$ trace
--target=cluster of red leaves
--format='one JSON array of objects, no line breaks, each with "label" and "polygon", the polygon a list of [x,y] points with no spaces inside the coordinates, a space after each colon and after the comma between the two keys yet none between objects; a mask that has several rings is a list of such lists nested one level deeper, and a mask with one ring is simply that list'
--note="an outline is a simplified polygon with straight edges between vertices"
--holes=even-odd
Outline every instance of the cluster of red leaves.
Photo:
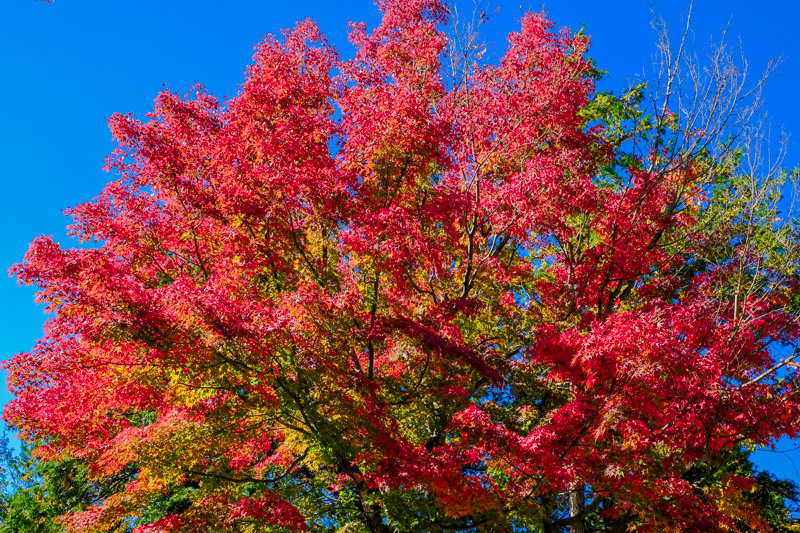
[{"label": "cluster of red leaves", "polygon": [[527,15],[498,66],[470,67],[466,80],[444,79],[446,6],[436,0],[385,1],[383,23],[371,33],[358,23],[351,28],[356,59],[342,62],[310,21],[259,45],[240,94],[222,106],[199,86],[190,98],[162,92],[148,123],[116,114],[110,124],[120,147],[107,164],[121,176],[91,202],[71,209],[74,237],[102,242],[98,247],[65,250],[45,236],[33,241],[24,262],[12,269],[22,283],[40,286],[39,298],[53,315],[38,346],[6,363],[15,398],[4,415],[46,457],[76,456],[100,476],[136,464],[136,481],[101,505],[64,519],[71,531],[102,531],[125,516],[134,521],[152,502],[190,479],[199,487],[188,511],[139,526],[136,532],[226,530],[254,521],[301,531],[310,525],[357,519],[373,530],[403,527],[400,515],[477,523],[479,517],[508,525],[532,523],[556,511],[558,499],[577,484],[604,499],[603,517],[632,516],[653,529],[715,530],[732,522],[681,477],[692,464],[741,445],[797,434],[799,409],[789,387],[767,380],[741,386],[774,364],[770,347],[798,336],[783,289],[753,296],[745,303],[725,299],[719,289],[730,274],[725,269],[685,270],[692,243],[678,252],[664,243],[664,235],[692,234],[693,217],[676,206],[700,202],[691,164],[667,176],[646,173],[635,161],[624,168],[629,182],[612,185],[596,179],[602,166],[619,163],[600,126],[588,127],[580,112],[593,98],[592,67],[586,58],[587,38],[560,31],[540,15]]}]

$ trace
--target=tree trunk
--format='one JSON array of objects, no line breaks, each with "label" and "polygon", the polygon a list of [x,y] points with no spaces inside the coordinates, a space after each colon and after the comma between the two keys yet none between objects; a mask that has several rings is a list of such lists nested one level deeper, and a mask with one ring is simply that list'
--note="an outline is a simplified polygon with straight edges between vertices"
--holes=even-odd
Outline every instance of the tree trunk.
[{"label": "tree trunk", "polygon": [[[581,514],[585,506],[585,494],[582,486],[570,490],[569,495],[569,514],[571,518]],[[569,526],[569,533],[585,533],[585,529],[583,525],[583,519],[576,521]]]}]

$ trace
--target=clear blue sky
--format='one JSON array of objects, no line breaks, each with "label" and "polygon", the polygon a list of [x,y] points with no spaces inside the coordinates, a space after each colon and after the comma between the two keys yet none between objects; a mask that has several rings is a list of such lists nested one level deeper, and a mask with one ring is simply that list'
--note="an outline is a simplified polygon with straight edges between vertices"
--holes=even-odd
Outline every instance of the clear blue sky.
[{"label": "clear blue sky", "polygon": [[[373,27],[378,20],[377,11],[370,0],[276,2],[267,0],[59,0],[49,3],[33,0],[5,0],[0,3],[0,96],[7,110],[0,115],[0,266],[0,272],[21,259],[31,239],[44,233],[66,243],[65,226],[69,221],[60,211],[97,195],[110,177],[101,170],[104,158],[113,148],[105,118],[118,111],[143,116],[164,84],[179,93],[199,81],[218,96],[236,94],[256,42],[268,33],[276,33],[303,18],[313,17],[345,58],[352,53],[346,38],[346,22],[363,20]],[[610,76],[603,85],[620,88],[652,65],[654,34],[650,26],[651,6],[677,30],[689,0],[556,0],[492,1],[485,11],[500,9],[489,25],[486,33],[501,54],[505,37],[525,11],[544,9],[558,25],[578,29],[582,24],[592,39],[591,55]],[[754,75],[772,58],[783,56],[786,60],[766,90],[766,110],[776,125],[796,134],[786,160],[787,167],[800,165],[800,107],[797,102],[800,79],[800,46],[795,36],[800,7],[795,0],[729,1],[695,0],[693,36],[700,50],[726,26],[741,43]],[[30,348],[42,332],[43,314],[33,303],[33,290],[17,287],[12,279],[0,275],[0,360]],[[800,453],[791,442],[779,442],[776,452],[758,452],[758,463],[780,475],[800,481]],[[472,1],[461,2],[463,11],[472,11]],[[8,392],[0,391],[0,404],[9,401]]]}]

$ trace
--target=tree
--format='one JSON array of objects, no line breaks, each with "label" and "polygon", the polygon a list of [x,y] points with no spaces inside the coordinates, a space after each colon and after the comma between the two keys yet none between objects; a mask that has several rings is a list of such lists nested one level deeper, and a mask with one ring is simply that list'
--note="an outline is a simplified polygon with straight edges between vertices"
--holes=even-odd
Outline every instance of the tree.
[{"label": "tree", "polygon": [[66,531],[511,531],[697,531],[764,530],[780,522],[754,494],[770,483],[730,464],[744,447],[766,444],[800,429],[794,362],[798,337],[797,231],[790,221],[778,222],[781,172],[747,172],[748,151],[735,131],[748,131],[747,90],[722,68],[691,109],[680,103],[683,55],[667,51],[663,92],[636,87],[617,96],[593,90],[598,72],[586,55],[588,38],[555,29],[542,15],[526,15],[499,65],[480,65],[475,39],[467,33],[450,43],[443,30],[449,11],[439,0],[385,0],[382,23],[370,34],[362,23],[350,28],[357,58],[343,62],[311,22],[301,22],[281,40],[268,36],[258,47],[240,94],[222,105],[201,87],[185,97],[163,91],[148,122],[116,114],[110,124],[119,146],[107,166],[120,174],[95,200],[71,209],[73,237],[99,245],[65,250],[46,236],[34,240],[24,262],[12,268],[21,283],[39,285],[39,298],[53,316],[36,348],[6,363],[14,399],[4,414],[45,460],[80,461],[94,480],[130,476],[95,504],[62,517]]},{"label": "tree", "polygon": [[129,467],[102,479],[92,479],[88,474],[86,464],[71,458],[65,458],[60,461],[41,461],[31,457],[30,451],[24,447],[19,455],[12,452],[7,440],[4,436],[0,448],[0,524],[0,533],[55,533],[63,531],[58,518],[66,513],[83,511],[88,507],[102,502],[106,497],[125,488],[125,484],[133,480],[136,471]]}]

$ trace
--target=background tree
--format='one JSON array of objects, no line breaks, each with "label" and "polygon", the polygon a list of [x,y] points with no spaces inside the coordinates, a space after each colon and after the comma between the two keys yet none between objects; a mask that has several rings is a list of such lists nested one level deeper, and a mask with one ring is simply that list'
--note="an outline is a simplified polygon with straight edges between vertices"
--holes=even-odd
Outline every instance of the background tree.
[{"label": "background tree", "polygon": [[124,489],[126,483],[135,478],[135,471],[131,466],[103,479],[92,479],[88,474],[86,465],[71,458],[64,458],[59,461],[42,461],[32,458],[28,447],[23,447],[19,453],[14,453],[4,436],[0,454],[0,532],[7,533],[27,532],[32,533],[47,533],[64,531],[57,518],[67,513],[84,511],[87,507],[100,503],[109,495]]},{"label": "background tree", "polygon": [[651,108],[641,88],[620,95],[596,94],[587,37],[558,31],[541,15],[526,15],[499,65],[478,66],[474,40],[448,50],[446,6],[433,0],[380,3],[384,21],[371,33],[357,23],[350,31],[357,58],[343,63],[310,21],[260,45],[240,94],[222,106],[200,87],[186,98],[164,91],[148,123],[118,114],[110,122],[120,147],[108,164],[121,175],[94,201],[71,209],[75,237],[103,242],[99,247],[65,250],[46,237],[37,239],[16,272],[21,282],[36,284],[52,318],[39,345],[7,363],[15,399],[5,414],[46,460],[78,460],[92,480],[125,479],[83,510],[69,508],[63,526],[73,531],[256,531],[276,529],[372,531],[557,530],[724,530],[768,527],[758,504],[750,471],[726,466],[740,448],[798,433],[798,409],[790,367],[797,338],[795,229],[775,221],[778,173],[758,173],[749,181],[742,165],[748,154],[729,134],[728,107],[741,110],[746,91],[698,93],[699,110],[670,102],[685,91],[669,54],[663,103]]}]

